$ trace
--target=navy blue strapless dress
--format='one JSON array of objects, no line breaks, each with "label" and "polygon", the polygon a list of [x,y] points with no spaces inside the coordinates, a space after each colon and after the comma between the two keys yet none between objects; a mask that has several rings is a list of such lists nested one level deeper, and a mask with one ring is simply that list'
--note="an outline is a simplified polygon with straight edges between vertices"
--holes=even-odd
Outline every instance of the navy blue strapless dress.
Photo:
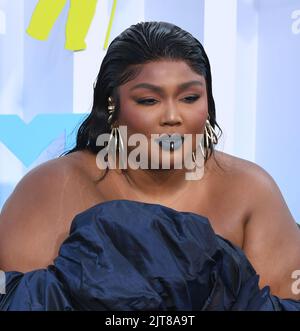
[{"label": "navy blue strapless dress", "polygon": [[300,310],[300,301],[279,298],[270,294],[269,287],[258,289],[258,276],[242,251],[223,238],[215,234],[207,218],[190,212],[182,212],[157,204],[151,204],[128,200],[112,200],[97,205],[77,215],[73,220],[68,238],[61,245],[58,256],[48,268],[25,273],[15,272],[6,272],[6,294],[0,295],[0,310],[133,310],[154,311],[179,310]]}]

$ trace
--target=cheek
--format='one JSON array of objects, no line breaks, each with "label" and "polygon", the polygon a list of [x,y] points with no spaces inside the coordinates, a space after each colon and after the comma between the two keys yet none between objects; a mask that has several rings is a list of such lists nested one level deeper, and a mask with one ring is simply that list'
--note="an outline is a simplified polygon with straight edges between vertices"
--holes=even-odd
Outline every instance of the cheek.
[{"label": "cheek", "polygon": [[120,104],[119,125],[123,125],[127,126],[127,129],[130,134],[137,133],[145,133],[143,134],[151,133],[151,129],[153,129],[155,120],[154,116],[152,116],[150,110],[146,117],[144,111],[139,111],[135,105],[128,102],[124,102]]},{"label": "cheek", "polygon": [[197,110],[185,118],[185,125],[189,130],[192,134],[200,133],[204,133],[204,130],[207,118],[208,118],[208,113],[207,109],[203,108],[205,109]]},{"label": "cheek", "polygon": [[[207,110],[203,109],[202,110],[198,110],[196,111],[187,118],[185,119],[187,131],[193,137],[191,137],[193,151],[194,150],[196,149],[196,145],[200,143],[197,139],[197,137],[201,139],[202,136],[199,136],[199,134],[204,134],[205,130],[205,126],[207,117]],[[184,153],[189,155],[190,154],[190,150],[188,147],[188,149],[184,151]],[[189,137],[188,140],[189,142]]]}]

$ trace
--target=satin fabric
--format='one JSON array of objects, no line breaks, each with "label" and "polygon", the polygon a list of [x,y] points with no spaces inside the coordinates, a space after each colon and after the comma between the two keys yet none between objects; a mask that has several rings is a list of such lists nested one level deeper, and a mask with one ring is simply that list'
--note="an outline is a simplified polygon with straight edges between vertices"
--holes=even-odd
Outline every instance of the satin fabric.
[{"label": "satin fabric", "polygon": [[190,212],[180,212],[162,205],[145,203],[129,200],[112,200],[97,205],[77,215],[72,222],[69,236],[61,245],[58,256],[48,268],[31,271],[24,274],[19,272],[6,272],[6,294],[0,295],[0,310],[148,310],[153,311],[178,310],[300,310],[300,301],[279,298],[270,294],[269,286],[259,289],[258,284],[259,277],[242,251],[220,236],[215,234],[207,218]]}]

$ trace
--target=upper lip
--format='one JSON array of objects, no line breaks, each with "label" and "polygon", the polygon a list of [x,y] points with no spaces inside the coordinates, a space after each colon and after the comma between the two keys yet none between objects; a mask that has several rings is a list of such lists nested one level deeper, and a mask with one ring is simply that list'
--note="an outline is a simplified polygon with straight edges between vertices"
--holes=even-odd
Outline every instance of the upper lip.
[{"label": "upper lip", "polygon": [[164,140],[165,141],[172,141],[180,139],[183,140],[184,136],[178,133],[174,133],[170,134],[168,133],[164,133],[162,134],[157,138],[154,140],[160,141]]}]

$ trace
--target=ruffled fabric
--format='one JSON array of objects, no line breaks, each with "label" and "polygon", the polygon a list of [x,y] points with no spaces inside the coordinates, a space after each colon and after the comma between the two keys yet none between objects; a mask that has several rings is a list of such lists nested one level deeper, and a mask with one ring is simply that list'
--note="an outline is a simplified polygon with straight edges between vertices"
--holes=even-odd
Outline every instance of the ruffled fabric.
[{"label": "ruffled fabric", "polygon": [[6,294],[0,295],[0,310],[134,310],[153,311],[176,310],[300,310],[300,301],[279,298],[270,294],[269,286],[259,290],[258,282],[259,277],[242,251],[220,236],[215,234],[207,218],[190,212],[180,212],[162,205],[145,203],[129,200],[112,200],[97,205],[77,215],[72,222],[69,236],[60,247],[59,255],[47,269],[40,269],[25,273],[15,272],[6,272]]}]

